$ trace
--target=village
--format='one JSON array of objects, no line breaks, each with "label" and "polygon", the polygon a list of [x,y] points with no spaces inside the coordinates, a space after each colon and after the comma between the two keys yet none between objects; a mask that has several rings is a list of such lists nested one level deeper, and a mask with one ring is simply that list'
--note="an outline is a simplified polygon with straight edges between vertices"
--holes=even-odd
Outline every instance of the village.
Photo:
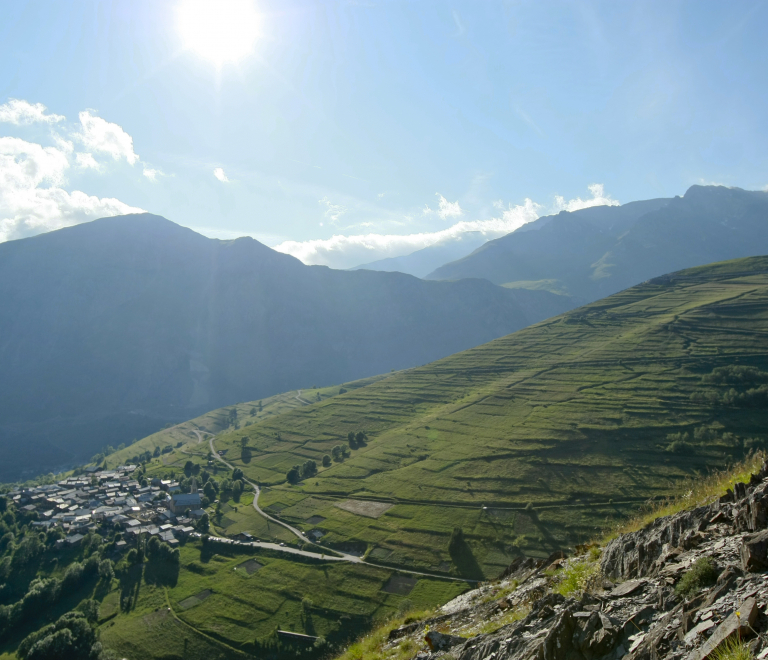
[{"label": "village", "polygon": [[34,528],[48,529],[59,525],[67,535],[56,542],[56,548],[78,545],[89,531],[110,528],[122,532],[122,538],[115,544],[117,553],[136,545],[141,535],[156,536],[172,547],[178,547],[180,541],[195,533],[200,521],[205,515],[200,494],[195,486],[190,493],[183,493],[178,482],[154,478],[143,485],[133,477],[137,465],[123,465],[109,471],[90,466],[82,475],[70,477],[55,484],[27,487],[7,493],[18,509],[32,518],[30,525]]}]

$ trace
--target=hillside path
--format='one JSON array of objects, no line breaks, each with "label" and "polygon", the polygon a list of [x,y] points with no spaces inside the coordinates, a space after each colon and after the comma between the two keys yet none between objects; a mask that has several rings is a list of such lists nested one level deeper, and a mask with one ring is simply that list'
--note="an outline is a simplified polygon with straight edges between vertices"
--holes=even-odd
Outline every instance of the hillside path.
[{"label": "hillside path", "polygon": [[[333,552],[341,556],[325,555],[321,559],[332,561],[341,561],[387,569],[409,574],[470,583],[476,583],[480,581],[433,573],[416,571],[397,567],[390,567],[366,561],[358,556],[345,553],[334,549]],[[260,489],[258,485],[243,476],[243,481],[249,484],[254,490],[253,506],[257,513],[266,519],[287,529],[303,542],[311,543],[302,531],[265,513],[258,505],[258,498],[260,494]],[[229,539],[232,544],[247,545],[318,559],[318,554],[287,546],[283,546],[274,543],[262,542],[242,543]],[[214,444],[214,435],[209,438],[210,450],[213,456],[231,470],[236,468],[217,453]]]}]

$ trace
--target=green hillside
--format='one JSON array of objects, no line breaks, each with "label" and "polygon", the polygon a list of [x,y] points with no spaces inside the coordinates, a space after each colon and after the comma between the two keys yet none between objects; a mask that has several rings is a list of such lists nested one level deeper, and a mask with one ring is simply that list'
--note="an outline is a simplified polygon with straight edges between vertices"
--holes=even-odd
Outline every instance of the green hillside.
[{"label": "green hillside", "polygon": [[[408,572],[419,571],[473,579],[496,576],[519,553],[538,555],[588,539],[611,520],[636,511],[643,501],[679,490],[680,480],[725,465],[755,447],[765,447],[768,416],[768,256],[715,264],[665,276],[480,347],[419,368],[329,388],[295,392],[220,409],[145,439],[106,457],[109,467],[159,450],[140,471],[142,480],[156,475],[213,479],[220,490],[209,508],[211,534],[232,536],[243,531],[315,553],[286,529],[261,517],[252,506],[253,492],[234,493],[231,471],[209,456],[210,445],[262,486],[259,505],[272,515],[304,530],[322,533],[320,545],[365,555],[366,564],[335,561],[317,554],[295,556],[278,547],[247,547],[189,538],[171,562],[158,555],[114,554],[115,531],[89,532],[77,548],[54,550],[61,529],[36,533],[25,510],[0,498],[4,547],[0,557],[0,658],[13,658],[20,642],[31,632],[78,606],[93,615],[103,644],[123,658],[295,657],[298,647],[276,637],[275,628],[324,637],[333,649],[400,609],[439,604],[467,589],[467,582]],[[364,431],[368,438],[323,468],[323,457],[347,441],[348,432]],[[286,480],[287,471],[314,459],[319,473],[291,486]],[[102,577],[102,563],[113,557],[115,578]],[[327,647],[310,647],[302,655],[319,658]],[[22,627],[13,626],[16,615],[28,611]]]},{"label": "green hillside", "polygon": [[[712,393],[756,389],[768,368],[768,258],[758,257],[717,264],[665,276],[503,338],[425,366],[401,372],[337,397],[258,420],[253,425],[219,434],[214,444],[251,479],[272,486],[261,495],[260,506],[305,530],[320,529],[327,544],[366,548],[372,560],[470,575],[498,573],[518,551],[539,554],[586,539],[608,519],[637,508],[645,499],[664,495],[678,479],[719,467],[765,439],[766,404],[712,403]],[[357,429],[367,432],[367,444],[324,469],[321,459]],[[319,474],[295,486],[284,481],[288,469],[309,459],[317,461]],[[338,507],[349,499],[379,501],[390,505],[362,515]],[[455,526],[462,527],[467,546],[451,557],[449,535]],[[757,369],[710,379],[713,369],[746,364]]]}]

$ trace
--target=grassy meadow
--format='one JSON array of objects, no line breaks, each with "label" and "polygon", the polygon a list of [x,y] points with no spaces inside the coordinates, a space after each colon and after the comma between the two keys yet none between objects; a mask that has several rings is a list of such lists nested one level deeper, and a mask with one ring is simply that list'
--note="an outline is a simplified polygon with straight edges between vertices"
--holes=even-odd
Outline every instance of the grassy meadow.
[{"label": "grassy meadow", "polygon": [[109,648],[126,657],[230,657],[258,653],[260,644],[269,642],[275,628],[324,637],[331,644],[343,643],[376,621],[382,621],[396,613],[405,599],[420,607],[452,598],[467,588],[464,583],[422,578],[406,596],[384,590],[395,571],[375,567],[317,561],[306,563],[282,558],[273,553],[222,547],[209,548],[198,541],[185,544],[178,569],[166,568],[162,574],[152,575],[150,566],[138,567],[133,579],[123,580],[110,595],[131,595],[130,610],[101,625],[101,639]]},{"label": "grassy meadow", "polygon": [[[694,399],[696,394],[713,390],[704,377],[720,366],[742,365],[768,372],[768,258],[751,258],[695,269],[655,280],[484,345],[419,368],[399,372],[343,394],[219,433],[214,444],[250,478],[267,486],[259,503],[268,511],[306,530],[319,529],[330,546],[362,548],[373,561],[427,570],[443,569],[466,577],[498,574],[518,552],[539,555],[586,540],[607,524],[636,510],[642,502],[667,494],[679,480],[722,467],[765,441],[766,406],[715,405]],[[324,469],[321,459],[357,429],[367,432],[367,444]],[[339,506],[351,499],[384,502],[392,506],[376,517],[352,513]],[[310,458],[320,466],[317,475],[297,485],[286,484],[286,471]],[[467,545],[459,558],[450,556],[447,542],[455,526],[462,527]],[[676,443],[669,436],[687,433],[691,440]]]}]

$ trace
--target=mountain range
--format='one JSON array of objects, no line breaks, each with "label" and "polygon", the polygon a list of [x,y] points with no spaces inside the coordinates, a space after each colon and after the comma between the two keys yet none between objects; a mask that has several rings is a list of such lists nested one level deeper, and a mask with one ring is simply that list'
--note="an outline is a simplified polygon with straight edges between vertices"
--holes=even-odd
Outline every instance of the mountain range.
[{"label": "mountain range", "polygon": [[455,280],[463,278],[482,278],[507,287],[549,290],[572,297],[572,307],[598,299],[662,274],[712,262],[768,253],[768,193],[716,186],[696,186],[690,187],[683,197],[641,201],[618,206],[601,206],[540,218],[503,237],[487,242],[468,256],[438,268],[426,277],[435,280]]},{"label": "mountain range", "polygon": [[330,384],[419,365],[477,345],[564,311],[564,298],[547,292],[511,291],[481,279],[434,283],[398,273],[334,270],[321,266],[307,266],[248,237],[230,241],[212,240],[155,215],[137,214],[100,220],[0,245],[0,447],[4,455],[2,477],[8,479],[28,470],[39,471],[88,458],[106,444],[117,445],[219,406],[313,385]]},{"label": "mountain range", "polygon": [[364,269],[391,272],[395,271],[423,278],[444,264],[463,258],[487,242],[487,238],[482,232],[476,231],[462,233],[406,255],[386,258],[354,267],[350,270]]}]

